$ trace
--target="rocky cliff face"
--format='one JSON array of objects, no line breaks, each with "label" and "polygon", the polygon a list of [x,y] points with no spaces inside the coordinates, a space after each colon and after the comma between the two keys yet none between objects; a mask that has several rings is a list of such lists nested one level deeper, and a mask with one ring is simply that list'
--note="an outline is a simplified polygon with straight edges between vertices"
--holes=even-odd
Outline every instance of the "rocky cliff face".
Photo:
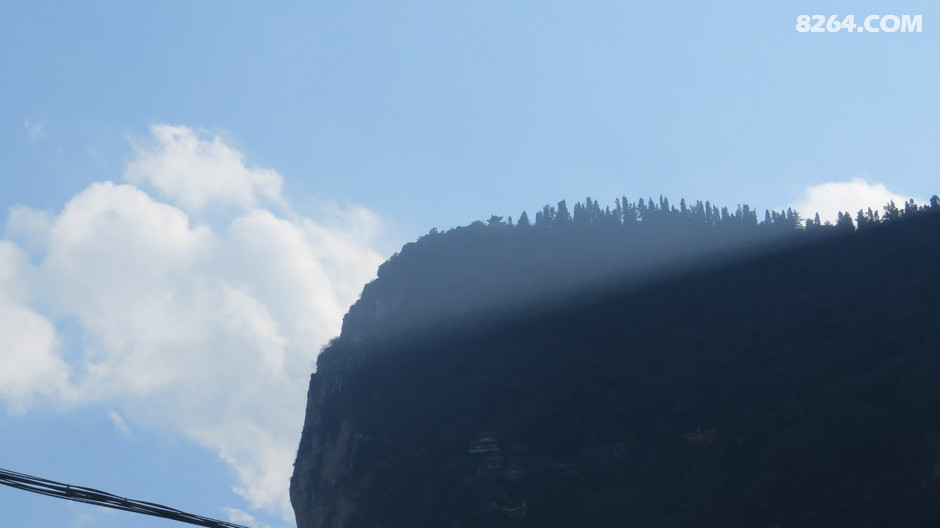
[{"label": "rocky cliff face", "polygon": [[[731,245],[726,236],[716,231],[716,237],[678,242],[664,235],[651,243],[646,232],[622,233],[530,230],[474,225],[445,233],[436,233],[406,246],[378,269],[378,279],[365,287],[360,298],[344,317],[342,332],[320,355],[309,387],[305,423],[289,491],[299,528],[344,528],[350,525],[350,517],[357,507],[357,498],[369,487],[370,477],[361,471],[355,472],[357,450],[364,445],[362,428],[354,416],[342,409],[344,384],[353,369],[376,354],[376,347],[367,345],[369,341],[393,342],[401,337],[436,331],[456,321],[475,320],[474,327],[493,323],[520,309],[531,311],[535,299],[550,305],[549,300],[615,274],[641,276],[646,272],[662,268],[665,260],[680,263],[698,253],[705,254]],[[638,252],[633,249],[642,243],[649,251]]]},{"label": "rocky cliff face", "polygon": [[298,527],[309,527],[336,528],[345,527],[352,499],[339,484],[350,463],[350,440],[352,425],[348,420],[342,420],[338,427],[326,427],[324,409],[331,395],[341,390],[344,366],[321,362],[317,372],[311,376],[305,423],[290,488],[290,495]]},{"label": "rocky cliff face", "polygon": [[351,475],[362,434],[355,418],[342,409],[344,384],[352,371],[374,351],[364,343],[391,323],[404,324],[405,318],[394,310],[401,303],[374,282],[364,288],[362,296],[345,315],[341,335],[330,343],[318,357],[316,372],[312,374],[308,391],[305,421],[290,486],[290,496],[298,528],[348,528],[351,514],[355,511],[358,495],[362,492],[363,482]]},{"label": "rocky cliff face", "polygon": [[[407,526],[485,527],[652,526],[925,526],[940,523],[939,430],[931,418],[940,404],[937,320],[940,316],[939,216],[933,215],[814,242],[639,288],[622,282],[601,293],[587,293],[568,276],[581,263],[554,265],[549,251],[514,251],[499,243],[500,232],[474,243],[458,236],[405,250],[385,265],[344,319],[342,335],[321,352],[309,389],[306,419],[290,487],[298,528],[373,528]],[[563,302],[530,304],[507,319],[505,305],[548,283],[569,294]],[[448,242],[459,242],[460,258],[452,257]]]}]

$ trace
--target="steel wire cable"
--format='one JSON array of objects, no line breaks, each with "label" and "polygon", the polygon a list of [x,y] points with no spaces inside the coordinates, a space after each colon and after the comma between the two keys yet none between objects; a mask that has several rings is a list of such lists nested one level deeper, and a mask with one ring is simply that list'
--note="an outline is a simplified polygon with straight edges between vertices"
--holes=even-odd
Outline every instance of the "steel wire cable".
[{"label": "steel wire cable", "polygon": [[241,525],[188,513],[174,508],[155,503],[122,497],[104,491],[82,486],[76,486],[51,480],[11,471],[0,468],[0,484],[35,493],[99,506],[148,515],[210,528],[248,528]]}]

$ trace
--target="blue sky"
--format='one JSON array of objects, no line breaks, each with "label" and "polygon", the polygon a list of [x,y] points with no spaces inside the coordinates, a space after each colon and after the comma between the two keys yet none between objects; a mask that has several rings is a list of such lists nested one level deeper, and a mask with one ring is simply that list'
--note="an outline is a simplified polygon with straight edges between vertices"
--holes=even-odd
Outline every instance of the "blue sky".
[{"label": "blue sky", "polygon": [[[447,228],[496,215],[514,216],[565,199],[665,196],[763,209],[795,206],[807,217],[912,197],[921,203],[937,192],[940,129],[937,5],[929,2],[657,2],[508,2],[284,3],[167,1],[126,3],[8,2],[0,7],[0,145],[0,309],[8,323],[0,323],[0,428],[0,467],[66,480],[223,518],[254,519],[253,525],[289,526],[281,494],[302,418],[305,383],[318,349],[337,331],[342,314],[384,257],[433,227]],[[0,489],[0,506],[21,526],[159,526],[154,522]],[[798,33],[794,25],[798,15],[923,15],[922,33]]]}]

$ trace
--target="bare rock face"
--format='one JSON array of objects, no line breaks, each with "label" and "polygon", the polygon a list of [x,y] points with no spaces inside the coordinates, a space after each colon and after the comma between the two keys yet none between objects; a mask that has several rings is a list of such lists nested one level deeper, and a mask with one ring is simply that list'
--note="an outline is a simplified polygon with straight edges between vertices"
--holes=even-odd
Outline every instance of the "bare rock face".
[{"label": "bare rock face", "polygon": [[455,321],[476,321],[475,325],[498,320],[539,299],[546,300],[616,272],[657,269],[659,261],[674,253],[673,247],[698,247],[693,244],[665,244],[660,251],[651,251],[648,258],[635,257],[630,237],[584,236],[574,232],[513,230],[506,226],[484,227],[480,224],[457,229],[447,234],[434,233],[406,246],[378,269],[378,279],[365,286],[360,298],[344,317],[341,335],[328,346],[317,360],[317,371],[311,376],[304,426],[289,490],[298,528],[339,528],[356,524],[357,498],[371,493],[369,470],[357,466],[356,451],[363,446],[363,425],[343,409],[344,383],[354,368],[373,358],[377,351],[366,343],[387,342],[406,336],[421,335],[444,328]]},{"label": "bare rock face", "polygon": [[290,497],[298,528],[340,528],[349,526],[350,515],[354,510],[356,493],[359,487],[350,476],[357,445],[354,420],[347,414],[338,414],[336,401],[342,394],[346,375],[362,361],[365,351],[360,345],[385,321],[391,301],[368,286],[362,297],[345,316],[341,336],[330,343],[317,359],[317,371],[312,374],[308,391],[305,421],[290,486]]},{"label": "bare rock face", "polygon": [[[940,525],[939,430],[931,418],[940,404],[937,320],[940,316],[939,216],[924,215],[843,235],[809,235],[805,244],[778,243],[774,250],[721,264],[700,259],[686,276],[649,275],[669,246],[629,245],[612,236],[582,250],[580,261],[555,256],[586,238],[578,231],[533,231],[536,242],[507,229],[472,228],[411,246],[386,263],[344,319],[342,334],[321,352],[310,382],[305,420],[289,492],[298,528],[374,528],[408,526],[519,528],[526,526],[756,526],[787,525],[924,526]],[[624,263],[635,275],[615,276],[598,289],[578,270],[589,269],[594,279],[608,272],[592,261],[615,243],[644,250]],[[846,499],[845,483],[851,483],[852,502]]]},{"label": "bare rock face", "polygon": [[352,501],[341,485],[344,476],[351,463],[352,425],[348,419],[343,419],[335,426],[323,414],[328,397],[342,389],[343,366],[327,362],[320,362],[317,372],[311,376],[305,423],[290,488],[290,497],[298,528],[337,528],[346,526]]}]

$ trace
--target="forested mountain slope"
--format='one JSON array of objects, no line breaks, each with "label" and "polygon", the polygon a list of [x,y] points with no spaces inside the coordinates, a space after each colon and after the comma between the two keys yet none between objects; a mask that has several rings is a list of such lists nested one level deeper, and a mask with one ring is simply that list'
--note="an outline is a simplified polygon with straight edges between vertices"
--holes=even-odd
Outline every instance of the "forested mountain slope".
[{"label": "forested mountain slope", "polygon": [[[887,223],[862,214],[836,228],[801,222],[795,214],[784,222],[699,222],[696,216],[666,206],[665,223],[657,224],[594,221],[522,226],[493,222],[426,237],[389,261],[347,317],[342,335],[323,351],[311,382],[307,414],[290,493],[300,527],[504,526],[922,526],[940,522],[940,229],[938,208],[886,210]],[[552,295],[533,295],[551,283],[558,283]],[[652,273],[670,263],[670,273]]]}]

